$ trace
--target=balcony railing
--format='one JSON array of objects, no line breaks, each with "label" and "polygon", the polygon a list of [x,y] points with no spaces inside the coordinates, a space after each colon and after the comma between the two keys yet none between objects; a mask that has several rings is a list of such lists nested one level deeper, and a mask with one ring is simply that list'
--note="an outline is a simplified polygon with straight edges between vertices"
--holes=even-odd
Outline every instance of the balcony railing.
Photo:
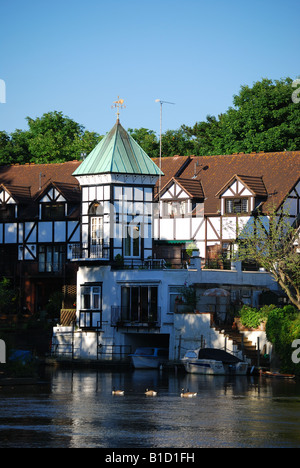
[{"label": "balcony railing", "polygon": [[[111,265],[114,270],[130,269],[164,270],[169,269],[187,269],[189,266],[189,261],[178,258],[149,258],[145,259],[135,258],[124,258],[121,256],[119,260],[114,260]],[[109,260],[110,254],[109,246],[105,245],[90,245],[89,247],[87,243],[82,244],[78,243],[76,244],[70,244],[68,258],[72,260],[84,260],[88,259],[103,260]]]},{"label": "balcony railing", "polygon": [[142,326],[155,327],[160,327],[161,321],[161,306],[149,306],[147,310],[143,309],[140,307],[134,308],[130,307],[116,306],[111,306],[111,326],[118,327],[124,326],[128,327],[131,326],[138,327]]},{"label": "balcony railing", "polygon": [[227,270],[231,270],[231,260],[229,259],[211,259],[207,258],[205,261],[205,263],[204,268],[208,269]]},{"label": "balcony railing", "polygon": [[100,259],[109,260],[109,246],[98,244],[88,246],[88,244],[86,243],[79,244],[70,244],[69,248],[70,250],[70,256],[72,260],[95,259]]}]

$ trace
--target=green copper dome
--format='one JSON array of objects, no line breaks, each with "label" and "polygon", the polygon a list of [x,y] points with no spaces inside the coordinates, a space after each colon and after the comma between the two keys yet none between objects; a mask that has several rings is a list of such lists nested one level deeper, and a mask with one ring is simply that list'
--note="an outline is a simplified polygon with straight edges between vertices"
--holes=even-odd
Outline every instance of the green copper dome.
[{"label": "green copper dome", "polygon": [[74,176],[112,173],[142,175],[148,175],[159,176],[160,172],[159,168],[150,158],[145,152],[125,130],[118,120],[114,126],[92,151],[75,171],[73,174]]}]

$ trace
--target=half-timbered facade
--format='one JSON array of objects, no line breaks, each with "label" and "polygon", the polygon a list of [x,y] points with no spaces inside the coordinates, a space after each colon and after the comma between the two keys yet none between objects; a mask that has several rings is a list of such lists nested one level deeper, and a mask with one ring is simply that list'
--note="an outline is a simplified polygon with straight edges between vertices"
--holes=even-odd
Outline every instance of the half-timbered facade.
[{"label": "half-timbered facade", "polygon": [[[176,355],[180,339],[174,325],[175,302],[186,285],[198,284],[199,290],[224,284],[235,299],[238,289],[244,292],[246,300],[256,305],[262,291],[279,289],[268,274],[260,271],[249,273],[233,267],[230,256],[237,236],[244,225],[251,222],[258,209],[265,213],[271,205],[277,210],[283,208],[289,211],[292,222],[299,221],[300,205],[300,152],[263,153],[192,157],[176,156],[162,159],[162,175],[157,160],[151,160],[124,129],[118,121],[84,161],[73,161],[62,164],[49,164],[0,167],[0,275],[11,279],[12,285],[20,289],[21,295],[19,306],[33,314],[44,310],[52,293],[59,291],[64,292],[64,308],[77,308],[64,325],[76,320],[80,351],[85,357],[108,356],[115,350],[146,344],[162,345],[170,348],[170,357]],[[54,331],[59,336],[59,328]]]},{"label": "half-timbered facade", "polygon": [[48,165],[33,165],[1,167],[0,172],[1,185],[0,192],[0,274],[10,279],[11,285],[20,291],[20,297],[18,307],[32,314],[37,314],[44,310],[52,294],[58,291],[67,291],[69,286],[76,284],[76,266],[67,261],[76,245],[80,243],[80,189],[71,174],[80,162]]},{"label": "half-timbered facade", "polygon": [[[163,243],[166,246],[178,245],[181,241],[183,250],[187,241],[193,241],[199,249],[201,258],[207,267],[217,268],[221,265],[230,268],[230,258],[236,237],[245,224],[249,223],[258,210],[263,213],[269,206],[277,210],[282,207],[288,211],[292,220],[299,216],[300,152],[262,153],[226,155],[203,157],[191,157],[188,165],[186,158],[182,158],[182,170],[179,178],[168,180],[163,186],[160,195],[155,198],[160,205],[160,215],[157,220],[156,242],[161,252]],[[182,206],[170,191],[170,188],[187,180],[200,184],[203,198],[198,200],[198,208],[196,212],[193,203],[195,199],[195,195],[187,192],[184,201],[184,212],[178,213],[179,209],[183,210]],[[162,163],[162,169],[169,177],[168,158],[163,158]],[[173,203],[177,208],[177,213],[170,212]],[[181,158],[177,157],[177,169]],[[180,222],[184,227],[178,228]]]}]

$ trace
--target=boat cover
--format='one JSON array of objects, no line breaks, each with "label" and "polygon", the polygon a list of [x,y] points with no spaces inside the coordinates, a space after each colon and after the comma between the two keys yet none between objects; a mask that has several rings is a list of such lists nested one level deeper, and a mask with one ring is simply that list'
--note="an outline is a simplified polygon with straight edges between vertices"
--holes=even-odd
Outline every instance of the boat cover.
[{"label": "boat cover", "polygon": [[240,362],[244,362],[242,360],[231,354],[223,350],[216,349],[212,348],[203,348],[199,350],[198,359],[207,359],[212,360],[221,361],[226,364],[232,364]]}]

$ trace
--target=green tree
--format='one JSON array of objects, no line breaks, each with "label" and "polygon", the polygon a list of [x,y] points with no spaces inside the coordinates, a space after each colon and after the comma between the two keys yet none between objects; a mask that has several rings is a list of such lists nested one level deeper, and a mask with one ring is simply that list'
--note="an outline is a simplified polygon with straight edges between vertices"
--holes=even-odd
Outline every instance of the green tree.
[{"label": "green tree", "polygon": [[211,155],[216,154],[219,140],[221,139],[221,127],[220,120],[222,116],[217,117],[209,115],[206,117],[206,121],[196,122],[192,128],[182,124],[182,128],[193,147],[193,154],[198,156],[207,155]]},{"label": "green tree", "polygon": [[300,335],[300,317],[297,309],[290,305],[280,308],[274,308],[270,311],[266,325],[266,329],[267,339],[273,344],[276,355],[280,358],[280,367],[282,372],[292,372],[300,375],[300,364],[296,364],[292,362],[292,353],[293,349],[292,344],[295,339],[299,339]]},{"label": "green tree", "polygon": [[147,154],[150,158],[155,158],[159,156],[159,141],[156,136],[155,132],[142,127],[142,128],[138,129],[134,129],[128,128],[128,132],[132,137],[143,149]]},{"label": "green tree", "polygon": [[5,277],[3,277],[0,281],[0,313],[8,313],[12,312],[16,313],[17,299],[17,292],[12,289],[11,288],[11,284],[9,279]]},{"label": "green tree", "polygon": [[162,156],[168,156],[181,155],[181,156],[194,154],[194,145],[193,140],[189,139],[188,135],[183,127],[178,130],[167,130],[162,136]]},{"label": "green tree", "polygon": [[79,159],[81,152],[90,152],[100,140],[99,136],[95,133],[85,132],[83,127],[71,119],[65,116],[60,112],[55,111],[45,114],[40,118],[33,119],[27,117],[29,128],[29,134],[28,145],[29,151],[32,156],[31,161],[36,163],[47,162],[61,162],[75,159]]},{"label": "green tree", "polygon": [[34,119],[27,117],[29,129],[24,131],[18,129],[9,136],[4,132],[0,132],[0,164],[7,164],[33,162],[40,163],[62,162],[80,158],[81,153],[89,153],[97,144],[101,140],[101,136],[94,132],[86,131],[82,126],[60,112],[54,111],[45,114],[41,117]]},{"label": "green tree", "polygon": [[252,87],[246,85],[242,86],[239,93],[233,97],[233,106],[218,117],[208,116],[206,122],[198,122],[192,127],[184,127],[186,131],[195,140],[195,154],[201,155],[224,154],[230,154],[238,152],[246,153],[264,151],[264,152],[289,151],[300,150],[300,103],[293,102],[292,97],[294,90],[291,77],[279,80],[272,80],[265,78],[260,81],[255,82]]},{"label": "green tree", "polygon": [[277,212],[272,207],[267,213],[259,214],[240,231],[237,240],[238,248],[237,257],[238,261],[251,260],[256,262],[273,276],[274,280],[279,284],[282,289],[287,295],[291,303],[300,310],[300,256],[296,248],[299,237],[299,229],[296,224],[291,224],[291,220],[287,211],[281,210]]},{"label": "green tree", "polygon": [[255,83],[251,88],[248,86],[242,86],[239,94],[233,97],[234,108],[230,108],[221,120],[222,134],[223,138],[223,152],[244,152],[246,153],[256,151],[273,152],[287,150],[291,151],[299,149],[300,145],[300,105],[293,102],[291,97],[293,92],[292,81],[289,77],[285,79],[272,81],[268,79],[264,79]]}]

